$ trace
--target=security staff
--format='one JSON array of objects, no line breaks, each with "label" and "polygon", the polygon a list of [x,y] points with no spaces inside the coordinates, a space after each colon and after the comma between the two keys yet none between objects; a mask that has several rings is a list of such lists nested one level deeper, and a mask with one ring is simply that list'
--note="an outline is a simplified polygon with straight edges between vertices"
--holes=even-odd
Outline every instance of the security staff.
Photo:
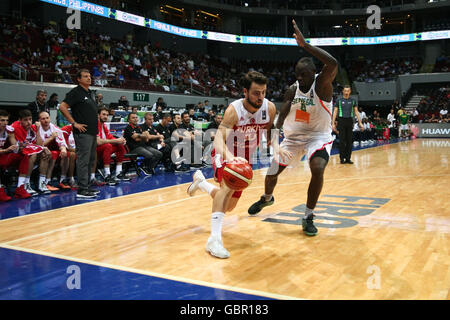
[{"label": "security staff", "polygon": [[333,115],[332,127],[333,131],[336,131],[336,117],[338,122],[337,131],[339,135],[339,146],[340,160],[341,164],[347,163],[352,165],[351,157],[353,142],[353,117],[356,115],[361,132],[364,130],[358,110],[358,107],[356,101],[350,97],[351,89],[347,84],[343,89],[343,97],[338,98],[335,103]]},{"label": "security staff", "polygon": [[[80,69],[77,74],[78,86],[69,91],[60,106],[60,110],[73,127],[74,138],[76,146],[76,152],[77,158],[76,163],[79,188],[77,194],[77,198],[94,198],[98,192],[89,187],[89,181],[90,171],[94,164],[96,158],[96,154],[98,127],[97,104],[95,94],[88,88],[91,84],[91,76],[89,70],[85,69]],[[71,108],[71,113],[67,110]]]}]

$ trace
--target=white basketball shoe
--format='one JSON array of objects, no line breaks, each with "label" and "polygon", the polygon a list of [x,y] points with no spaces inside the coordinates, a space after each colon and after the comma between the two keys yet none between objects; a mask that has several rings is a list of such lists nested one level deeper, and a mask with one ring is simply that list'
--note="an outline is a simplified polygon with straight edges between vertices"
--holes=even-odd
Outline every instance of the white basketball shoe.
[{"label": "white basketball shoe", "polygon": [[223,243],[220,239],[214,237],[210,237],[207,242],[206,247],[206,251],[210,253],[212,255],[218,258],[224,259],[229,258],[230,255],[228,251],[224,248]]},{"label": "white basketball shoe", "polygon": [[204,181],[206,180],[206,179],[203,174],[200,170],[196,170],[193,176],[193,181],[189,187],[188,186],[187,192],[190,196],[194,196],[195,192],[199,189],[199,184]]}]

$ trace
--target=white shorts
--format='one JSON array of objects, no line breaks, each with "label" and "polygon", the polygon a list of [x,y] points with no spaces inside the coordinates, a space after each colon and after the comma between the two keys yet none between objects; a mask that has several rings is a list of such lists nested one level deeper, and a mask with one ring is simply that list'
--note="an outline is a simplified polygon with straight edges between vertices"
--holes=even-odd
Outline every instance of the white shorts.
[{"label": "white shorts", "polygon": [[[295,159],[300,156],[306,155],[306,156],[309,161],[316,151],[322,150],[326,150],[329,156],[331,151],[333,141],[333,137],[324,138],[322,137],[312,137],[306,141],[297,141],[285,139],[281,142],[280,147],[281,149],[289,151],[292,155],[291,160]],[[283,166],[288,166],[290,161],[287,159],[280,158],[279,164]]]},{"label": "white shorts", "polygon": [[408,124],[404,124],[406,125],[400,125],[400,130],[409,130],[409,128]]}]

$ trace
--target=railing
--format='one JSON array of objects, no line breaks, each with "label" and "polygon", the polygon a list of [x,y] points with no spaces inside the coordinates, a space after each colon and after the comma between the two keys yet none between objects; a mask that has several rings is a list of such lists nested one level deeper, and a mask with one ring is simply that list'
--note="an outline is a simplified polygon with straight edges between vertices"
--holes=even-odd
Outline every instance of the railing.
[{"label": "railing", "polygon": [[[27,69],[5,58],[0,56],[1,66],[2,64],[2,71],[10,76],[14,79],[21,80],[27,80],[27,73],[28,75]],[[17,71],[13,70],[17,68]]]}]

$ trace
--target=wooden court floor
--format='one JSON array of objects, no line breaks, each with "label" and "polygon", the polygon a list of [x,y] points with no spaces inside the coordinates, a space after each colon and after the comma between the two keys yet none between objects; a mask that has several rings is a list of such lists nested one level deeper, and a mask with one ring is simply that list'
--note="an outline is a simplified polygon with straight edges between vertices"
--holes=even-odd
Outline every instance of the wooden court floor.
[{"label": "wooden court floor", "polygon": [[302,162],[281,174],[274,194],[275,205],[265,208],[258,216],[250,217],[246,209],[262,195],[265,169],[254,171],[254,182],[244,193],[235,210],[227,215],[224,221],[223,240],[232,257],[226,260],[212,258],[204,249],[210,230],[211,200],[207,194],[199,193],[190,199],[185,192],[188,184],[179,185],[0,221],[0,247],[4,247],[150,275],[244,292],[255,292],[270,297],[288,299],[450,299],[450,211],[449,207],[450,185],[450,139],[407,141],[353,152],[354,165],[341,165],[337,155],[331,157],[325,173],[325,183],[316,212],[319,234],[315,237],[303,236],[300,223],[310,176],[307,163]]}]

